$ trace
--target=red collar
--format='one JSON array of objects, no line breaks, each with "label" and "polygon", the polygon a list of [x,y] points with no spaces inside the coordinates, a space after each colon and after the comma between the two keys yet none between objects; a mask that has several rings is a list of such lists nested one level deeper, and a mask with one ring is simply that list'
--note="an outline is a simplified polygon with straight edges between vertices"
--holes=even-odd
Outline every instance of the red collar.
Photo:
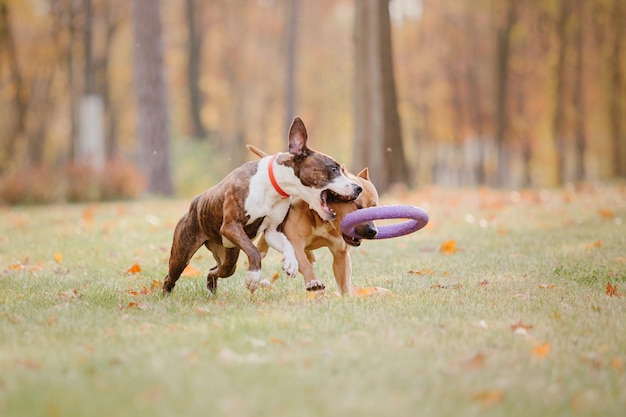
[{"label": "red collar", "polygon": [[282,198],[286,198],[290,195],[286,193],[279,185],[274,175],[273,165],[276,155],[272,155],[269,160],[268,163],[268,173],[270,181],[276,191]]}]

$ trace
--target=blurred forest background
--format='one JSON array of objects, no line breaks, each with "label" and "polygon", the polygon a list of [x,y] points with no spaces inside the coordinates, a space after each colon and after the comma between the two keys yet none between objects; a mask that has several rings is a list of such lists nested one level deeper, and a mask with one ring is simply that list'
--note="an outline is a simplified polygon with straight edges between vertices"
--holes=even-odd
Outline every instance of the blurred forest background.
[{"label": "blurred forest background", "polygon": [[626,0],[253,0],[0,0],[0,202],[20,203],[133,197],[146,188],[152,193],[190,195],[208,187],[244,161],[252,159],[243,145],[250,142],[269,152],[285,151],[288,125],[293,115],[300,114],[308,127],[311,147],[330,154],[356,172],[366,165],[382,193],[397,183],[412,186],[431,184],[453,186],[484,185],[512,187],[553,186],[582,181],[607,180],[626,176]]}]

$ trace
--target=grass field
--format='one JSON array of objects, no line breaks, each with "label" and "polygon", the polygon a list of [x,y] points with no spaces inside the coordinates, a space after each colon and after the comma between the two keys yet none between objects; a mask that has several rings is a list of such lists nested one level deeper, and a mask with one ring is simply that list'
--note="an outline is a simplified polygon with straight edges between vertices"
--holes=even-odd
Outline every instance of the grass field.
[{"label": "grass field", "polygon": [[[216,297],[206,293],[204,274],[213,262],[209,253],[202,249],[170,297],[161,296],[160,285],[165,274],[173,228],[189,201],[158,200],[87,205],[0,208],[0,416],[450,416],[530,416],[573,415],[622,416],[626,407],[626,206],[626,185],[616,184],[561,190],[511,192],[429,189],[385,196],[382,203],[419,205],[430,213],[431,223],[421,231],[401,238],[368,242],[352,252],[356,297],[336,297],[328,251],[318,251],[317,271],[327,285],[326,294],[315,296],[304,291],[302,280],[283,277],[251,298],[244,285],[245,265],[242,258],[235,276],[221,281]],[[266,279],[280,270],[280,256],[272,251],[263,265]],[[390,290],[370,295],[374,286]]]}]

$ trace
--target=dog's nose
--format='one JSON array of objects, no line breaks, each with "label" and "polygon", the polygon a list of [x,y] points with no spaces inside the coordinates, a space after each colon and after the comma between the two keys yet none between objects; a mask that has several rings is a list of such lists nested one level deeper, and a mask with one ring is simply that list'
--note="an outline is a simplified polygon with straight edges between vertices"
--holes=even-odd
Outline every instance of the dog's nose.
[{"label": "dog's nose", "polygon": [[378,232],[378,230],[374,227],[368,226],[365,228],[363,236],[364,237],[367,239],[371,239],[375,238]]},{"label": "dog's nose", "polygon": [[355,231],[361,238],[368,239],[373,239],[377,236],[378,231],[374,225],[370,223],[365,223],[358,225],[355,227]]},{"label": "dog's nose", "polygon": [[354,188],[354,192],[356,196],[360,195],[363,190],[362,187],[357,184],[355,184]]}]

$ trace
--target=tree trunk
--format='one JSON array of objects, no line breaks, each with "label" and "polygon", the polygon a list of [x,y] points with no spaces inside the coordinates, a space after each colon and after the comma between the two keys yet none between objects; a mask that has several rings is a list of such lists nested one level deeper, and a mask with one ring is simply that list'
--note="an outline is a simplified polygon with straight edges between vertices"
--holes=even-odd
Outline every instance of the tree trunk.
[{"label": "tree trunk", "polygon": [[102,63],[102,94],[106,116],[105,153],[108,160],[114,159],[118,153],[118,110],[112,98],[110,78],[109,73],[110,69],[109,67],[113,41],[117,31],[120,26],[121,19],[115,15],[114,8],[114,0],[106,0],[105,6],[106,8],[105,26],[106,24],[105,48]]},{"label": "tree trunk", "polygon": [[507,0],[507,5],[505,21],[503,26],[498,30],[497,37],[496,62],[496,69],[495,74],[496,78],[495,109],[495,139],[498,151],[497,177],[496,181],[497,185],[504,185],[508,180],[508,142],[506,139],[506,133],[508,118],[507,103],[511,34],[512,30],[517,18],[516,11],[515,0]]},{"label": "tree trunk", "polygon": [[19,136],[26,133],[26,120],[28,108],[28,101],[27,90],[19,66],[14,38],[11,26],[10,11],[6,2],[2,1],[0,4],[0,44],[6,51],[10,81],[14,91],[12,99],[14,104],[15,120],[12,126],[6,130],[6,144],[4,144],[4,152],[0,155],[4,157],[0,164],[0,174],[7,167],[15,155]]},{"label": "tree trunk", "polygon": [[626,177],[626,133],[623,131],[626,118],[626,106],[625,108],[622,94],[625,88],[624,83],[624,71],[621,65],[623,52],[623,45],[626,31],[624,27],[624,21],[626,18],[626,9],[623,0],[614,0],[612,14],[613,22],[612,26],[614,33],[612,40],[610,59],[608,64],[609,68],[611,88],[609,92],[609,122],[612,139],[613,149],[613,168],[615,176]]},{"label": "tree trunk", "polygon": [[555,70],[555,101],[553,119],[553,139],[555,144],[556,152],[558,183],[561,184],[565,181],[565,153],[566,153],[563,127],[564,123],[565,85],[565,66],[567,57],[566,28],[569,15],[569,0],[561,0],[560,5],[559,17],[557,23],[556,31],[558,46],[558,52]]},{"label": "tree trunk", "polygon": [[159,0],[132,0],[135,45],[134,52],[134,78],[137,104],[138,134],[140,165],[148,181],[148,192],[166,195],[173,195],[173,187],[170,170],[169,133],[169,120],[167,104],[167,88],[165,80],[162,39],[162,27]]},{"label": "tree trunk", "polygon": [[297,115],[296,105],[297,99],[296,74],[297,49],[297,24],[299,5],[299,0],[289,0],[287,13],[288,15],[286,29],[286,37],[287,41],[286,52],[286,106],[285,131],[288,131],[293,118]]},{"label": "tree trunk", "polygon": [[409,171],[404,152],[398,111],[392,55],[391,33],[388,0],[365,0],[356,2],[355,29],[355,155],[354,163],[356,170],[368,166],[375,174],[373,180],[380,192],[384,192],[394,183],[410,183]]},{"label": "tree trunk", "polygon": [[585,17],[583,0],[576,0],[577,27],[575,33],[575,37],[576,59],[574,71],[574,98],[573,103],[574,107],[575,121],[574,127],[575,131],[575,153],[574,176],[574,181],[580,181],[584,180],[586,174],[584,161],[586,150],[585,100],[584,95],[585,88],[584,81],[584,35],[583,30]]},{"label": "tree trunk", "polygon": [[198,27],[196,19],[197,11],[197,5],[195,0],[186,0],[186,20],[188,32],[188,49],[187,82],[189,98],[189,108],[192,127],[192,136],[196,139],[204,139],[208,135],[201,116],[203,104],[203,99],[200,87],[200,82],[202,55],[202,50],[203,36]]}]

